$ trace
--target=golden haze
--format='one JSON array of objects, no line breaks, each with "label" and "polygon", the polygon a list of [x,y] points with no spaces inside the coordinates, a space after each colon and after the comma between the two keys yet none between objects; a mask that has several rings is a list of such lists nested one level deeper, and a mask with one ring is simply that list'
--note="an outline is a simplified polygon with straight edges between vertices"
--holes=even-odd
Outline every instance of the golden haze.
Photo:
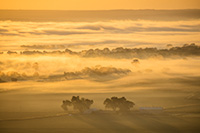
[{"label": "golden haze", "polygon": [[13,9],[34,10],[100,10],[121,9],[199,9],[200,7],[200,1],[198,0],[55,0],[5,0],[0,0],[0,9]]}]

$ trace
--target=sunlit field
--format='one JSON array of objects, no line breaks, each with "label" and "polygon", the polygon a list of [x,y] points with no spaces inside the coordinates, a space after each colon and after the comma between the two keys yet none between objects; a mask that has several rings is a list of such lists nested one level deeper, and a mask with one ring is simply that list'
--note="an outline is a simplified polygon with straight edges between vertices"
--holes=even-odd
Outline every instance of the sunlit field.
[{"label": "sunlit field", "polygon": [[[0,132],[25,132],[93,132],[98,133],[106,132],[113,133],[120,132],[128,133],[137,132],[172,132],[176,133],[181,132],[189,132],[194,133],[200,131],[199,125],[200,111],[200,65],[200,10],[174,10],[162,11],[158,10],[152,11],[145,10],[137,11],[127,10],[123,11],[119,10],[109,11],[73,11],[40,11],[43,16],[47,15],[48,17],[37,16],[39,11],[15,11],[2,10],[0,18]],[[106,105],[106,98],[111,98],[114,97],[125,99],[122,104],[116,105],[116,111],[114,105]],[[74,104],[85,100],[91,104],[79,105]],[[129,108],[125,109],[125,103],[132,103]],[[72,100],[74,95],[84,99]],[[64,106],[64,100],[69,101],[69,106]],[[145,16],[149,11],[150,17]]]}]

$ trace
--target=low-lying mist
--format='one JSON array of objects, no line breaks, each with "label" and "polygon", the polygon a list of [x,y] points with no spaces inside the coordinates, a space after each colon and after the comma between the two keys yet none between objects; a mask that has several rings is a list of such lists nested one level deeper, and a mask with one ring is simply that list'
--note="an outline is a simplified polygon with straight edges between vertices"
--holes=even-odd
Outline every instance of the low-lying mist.
[{"label": "low-lying mist", "polygon": [[200,102],[200,23],[199,14],[200,10],[118,10],[96,11],[18,11],[1,10],[0,13],[0,132],[93,132],[97,133],[148,132],[199,132]]},{"label": "low-lying mist", "polygon": [[194,44],[189,45],[185,45],[181,47],[172,47],[168,49],[145,48],[143,49],[117,48],[111,50],[107,48],[104,49],[86,50],[79,52],[72,51],[67,49],[62,52],[55,53],[53,52],[44,53],[46,52],[26,54],[23,50],[21,54],[11,53],[7,53],[1,54],[0,69],[1,92],[12,90],[17,90],[17,88],[27,88],[24,90],[30,91],[27,86],[30,84],[33,86],[31,90],[42,92],[86,92],[89,90],[93,90],[90,92],[106,92],[129,91],[140,88],[163,88],[172,87],[172,83],[175,88],[188,88],[192,87],[197,88],[199,84],[200,77],[199,72],[200,65],[199,60],[199,46]]}]

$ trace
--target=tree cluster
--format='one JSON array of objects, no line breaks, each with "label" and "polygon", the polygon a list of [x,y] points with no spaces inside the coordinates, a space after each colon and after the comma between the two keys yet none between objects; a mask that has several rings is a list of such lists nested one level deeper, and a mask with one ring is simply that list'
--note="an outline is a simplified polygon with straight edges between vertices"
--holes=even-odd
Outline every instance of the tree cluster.
[{"label": "tree cluster", "polygon": [[79,99],[81,98],[78,96],[73,96],[71,100],[72,101],[66,100],[64,100],[62,105],[61,106],[63,109],[67,111],[68,110],[68,106],[73,106],[73,109],[76,110],[77,110],[82,113],[83,112],[89,109],[91,108],[89,107],[93,104],[93,100],[83,98]]},{"label": "tree cluster", "polygon": [[[112,109],[113,111],[117,111],[124,112],[130,111],[131,107],[132,109],[135,104],[131,101],[129,101],[124,97],[119,98],[117,97],[113,97],[109,98],[106,98],[104,102],[103,103],[105,106],[105,108]],[[76,110],[77,110],[82,113],[85,111],[89,110],[91,105],[93,104],[93,100],[83,98],[79,99],[81,98],[78,96],[73,96],[70,102],[70,100],[64,100],[62,105],[61,106],[64,110],[68,111],[68,106],[73,106],[73,109]]]},{"label": "tree cluster", "polygon": [[120,110],[118,111],[123,112],[130,111],[131,107],[132,109],[135,104],[131,101],[129,101],[124,97],[119,98],[117,97],[112,97],[110,98],[106,98],[106,99],[103,104],[105,105],[105,108],[109,108],[114,110],[115,111]]},{"label": "tree cluster", "polygon": [[[40,51],[36,50],[30,51],[29,50],[21,51],[20,54],[25,55],[44,54],[42,55],[49,54],[63,54],[76,55],[82,57],[100,57],[119,58],[129,58],[127,59],[135,58],[144,59],[152,57],[162,57],[166,58],[179,57],[196,56],[200,56],[200,46],[193,43],[191,44],[185,44],[182,46],[174,47],[170,44],[167,45],[168,48],[166,49],[160,49],[148,47],[146,48],[131,48],[119,47],[112,49],[107,48],[101,49],[93,49],[78,51],[80,52],[73,51],[69,49],[65,49],[65,51],[55,50],[57,51]],[[8,51],[7,54],[17,54],[17,52],[15,51]]]}]

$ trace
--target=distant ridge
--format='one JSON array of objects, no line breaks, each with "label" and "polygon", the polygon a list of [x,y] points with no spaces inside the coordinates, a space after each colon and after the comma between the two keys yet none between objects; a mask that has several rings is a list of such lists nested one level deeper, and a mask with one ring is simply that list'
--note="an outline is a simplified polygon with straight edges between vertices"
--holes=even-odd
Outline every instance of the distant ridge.
[{"label": "distant ridge", "polygon": [[13,21],[23,21],[44,22],[52,21],[57,22],[61,22],[70,21],[74,22],[89,21],[99,21],[120,20],[143,20],[164,21],[170,21],[185,20],[189,20],[200,19],[200,9],[196,9],[166,10],[142,9],[138,10],[128,10],[117,9],[113,10],[0,10],[0,21],[4,21],[8,20]]},{"label": "distant ridge", "polygon": [[178,11],[193,10],[200,10],[200,9],[114,9],[100,10],[41,10],[27,9],[0,9],[0,11],[176,11],[180,10]]}]

